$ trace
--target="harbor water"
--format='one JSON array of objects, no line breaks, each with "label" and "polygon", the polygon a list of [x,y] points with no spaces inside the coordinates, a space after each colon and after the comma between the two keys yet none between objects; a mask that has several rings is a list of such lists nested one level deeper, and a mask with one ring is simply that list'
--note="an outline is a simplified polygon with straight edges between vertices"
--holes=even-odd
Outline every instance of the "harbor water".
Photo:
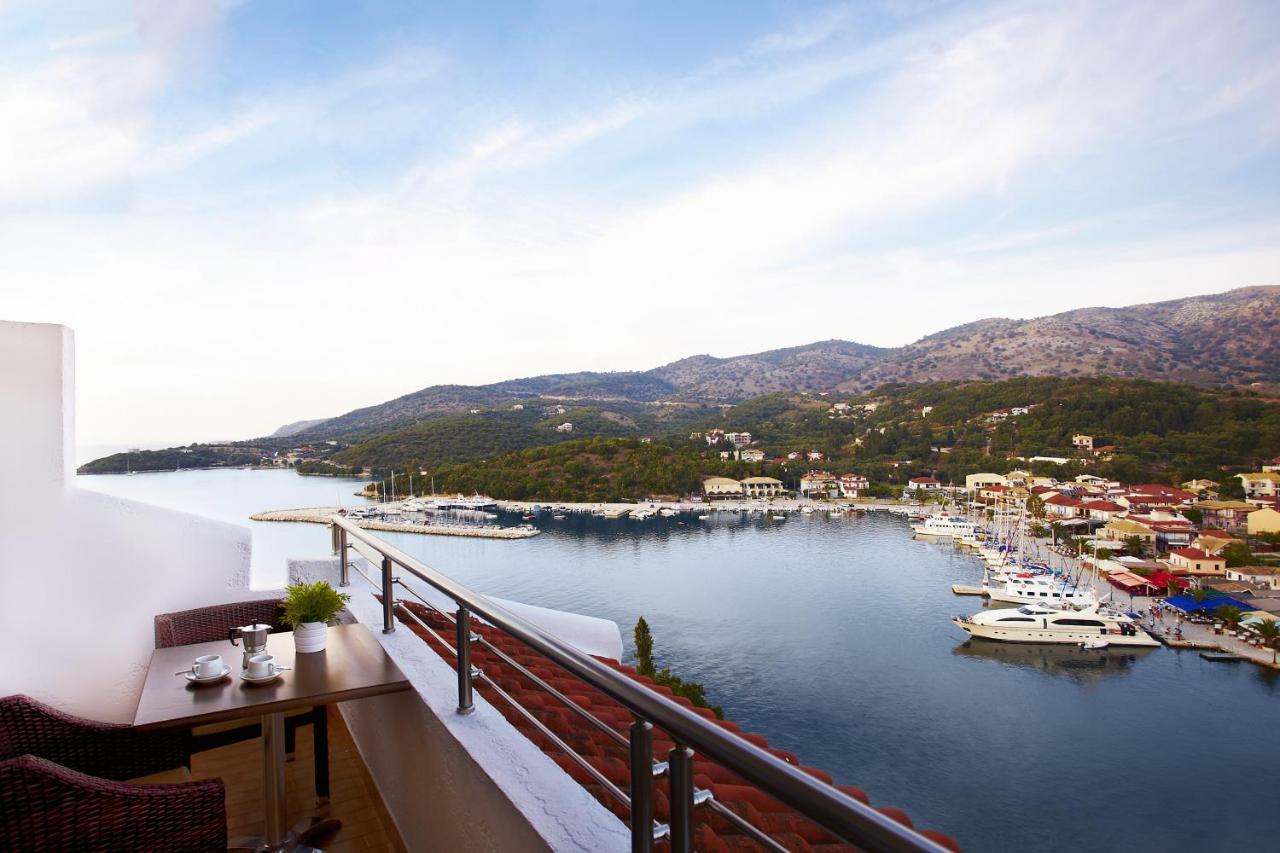
[{"label": "harbor water", "polygon": [[[654,634],[656,661],[684,678],[700,681],[728,718],[844,782],[864,788],[875,804],[904,807],[919,825],[948,832],[969,851],[1192,851],[1266,849],[1280,833],[1280,812],[1273,808],[1280,743],[1280,674],[1246,664],[1226,665],[1170,649],[1104,650],[969,642],[949,618],[982,606],[979,598],[953,596],[951,584],[978,582],[979,562],[945,544],[913,540],[905,520],[882,514],[848,517],[791,514],[785,522],[716,513],[703,522],[689,516],[641,520],[538,516],[539,537],[511,541],[386,533],[394,544],[483,593],[616,620],[628,644],[636,617],[644,615]],[[81,486],[247,525],[248,514],[270,509],[364,502],[353,495],[360,482],[298,476],[288,471],[221,470],[78,478]],[[328,554],[329,533],[317,524],[254,523],[254,585],[279,585],[286,557]]]}]

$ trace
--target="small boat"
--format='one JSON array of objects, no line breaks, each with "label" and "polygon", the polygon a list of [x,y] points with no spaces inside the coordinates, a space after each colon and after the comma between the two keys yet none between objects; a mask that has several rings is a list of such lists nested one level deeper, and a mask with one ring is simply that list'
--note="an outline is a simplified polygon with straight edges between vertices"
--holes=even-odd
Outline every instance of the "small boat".
[{"label": "small boat", "polygon": [[1105,640],[1098,640],[1096,641],[1089,641],[1081,642],[1078,644],[1082,649],[1091,650],[1098,650],[1105,649],[1109,646],[1109,642]]},{"label": "small boat", "polygon": [[554,520],[564,520],[566,517],[566,515],[562,513],[556,513],[552,515]]},{"label": "small boat", "polygon": [[705,521],[709,519],[710,517],[708,514],[698,515],[697,518],[700,521]]},{"label": "small boat", "polygon": [[531,521],[535,519],[535,516],[532,514],[525,514],[521,516],[522,520],[527,521]]}]

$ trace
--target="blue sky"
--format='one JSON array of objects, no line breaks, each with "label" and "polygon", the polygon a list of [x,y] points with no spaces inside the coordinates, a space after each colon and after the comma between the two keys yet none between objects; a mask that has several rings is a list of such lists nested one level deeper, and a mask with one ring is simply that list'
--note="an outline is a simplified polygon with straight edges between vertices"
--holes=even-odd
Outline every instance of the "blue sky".
[{"label": "blue sky", "polygon": [[563,369],[642,369],[693,353],[734,354],[834,337],[893,346],[984,315],[1033,316],[1093,304],[1122,305],[1280,281],[1280,51],[1280,6],[1266,2],[948,3],[913,0],[855,3],[619,3],[357,4],[342,2],[0,3],[0,317],[68,323],[78,331],[81,440],[90,443],[206,439],[260,434],[291,418],[326,416],[440,382],[476,383]]}]

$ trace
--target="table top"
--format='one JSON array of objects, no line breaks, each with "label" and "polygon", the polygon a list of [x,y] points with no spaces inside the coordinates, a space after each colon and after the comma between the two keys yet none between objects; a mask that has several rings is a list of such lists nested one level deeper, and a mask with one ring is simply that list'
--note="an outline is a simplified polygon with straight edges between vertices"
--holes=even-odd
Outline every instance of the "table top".
[{"label": "table top", "polygon": [[[325,651],[310,653],[296,653],[292,632],[270,634],[265,651],[275,656],[278,665],[294,667],[269,684],[251,684],[240,679],[242,648],[224,640],[154,650],[134,719],[134,725],[141,729],[193,726],[314,706],[410,689],[408,681],[366,626],[356,624],[329,626]],[[232,671],[227,677],[210,684],[193,684],[177,672],[190,669],[195,657],[219,653]]]}]

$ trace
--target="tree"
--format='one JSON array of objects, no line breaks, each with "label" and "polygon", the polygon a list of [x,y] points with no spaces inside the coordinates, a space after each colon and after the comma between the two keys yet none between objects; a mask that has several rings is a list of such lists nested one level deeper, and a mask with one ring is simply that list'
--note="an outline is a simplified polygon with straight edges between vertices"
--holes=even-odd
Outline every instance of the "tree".
[{"label": "tree", "polygon": [[1254,555],[1247,545],[1241,542],[1233,542],[1222,548],[1221,555],[1225,560],[1225,566],[1231,568],[1249,565],[1253,562]]},{"label": "tree", "polygon": [[1142,537],[1137,535],[1131,535],[1124,538],[1123,542],[1127,551],[1136,556],[1142,553],[1144,545],[1144,541]]},{"label": "tree", "polygon": [[1224,605],[1217,608],[1214,612],[1215,616],[1233,627],[1237,626],[1243,616],[1243,611],[1238,607],[1231,605]]},{"label": "tree", "polygon": [[1028,512],[1034,519],[1043,519],[1046,514],[1046,509],[1043,500],[1037,495],[1033,495],[1028,498],[1026,506]]},{"label": "tree", "polygon": [[653,643],[651,632],[645,619],[641,616],[637,621],[634,631],[637,665],[637,673],[653,678],[655,672],[652,655]]},{"label": "tree", "polygon": [[1251,627],[1262,639],[1265,645],[1273,648],[1273,664],[1277,662],[1276,645],[1278,640],[1280,640],[1280,623],[1273,619],[1268,619],[1264,618],[1260,621]]},{"label": "tree", "polygon": [[1192,587],[1188,593],[1194,602],[1200,603],[1206,600],[1209,596],[1208,590],[1202,587]]},{"label": "tree", "polygon": [[1192,507],[1182,510],[1182,515],[1194,524],[1198,526],[1203,523],[1203,512],[1200,510]]},{"label": "tree", "polygon": [[1171,577],[1167,582],[1166,589],[1167,597],[1173,597],[1179,594],[1181,590],[1181,586],[1177,580]]}]

